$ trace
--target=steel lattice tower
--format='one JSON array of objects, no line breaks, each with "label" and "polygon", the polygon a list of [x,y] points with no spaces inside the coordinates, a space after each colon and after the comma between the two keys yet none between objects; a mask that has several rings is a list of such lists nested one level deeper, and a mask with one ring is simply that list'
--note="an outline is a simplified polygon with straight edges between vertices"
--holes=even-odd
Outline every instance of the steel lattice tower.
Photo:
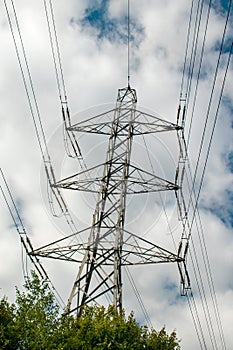
[{"label": "steel lattice tower", "polygon": [[[109,301],[118,310],[122,310],[122,267],[132,265],[172,262],[178,262],[182,260],[179,256],[143,238],[141,233],[131,233],[125,229],[125,215],[127,207],[127,195],[170,190],[178,190],[177,185],[133,165],[131,160],[131,156],[134,137],[138,137],[147,134],[171,131],[181,129],[178,125],[163,120],[157,117],[140,111],[136,109],[137,98],[135,90],[129,86],[119,90],[115,108],[107,112],[78,123],[69,127],[69,131],[101,134],[109,136],[105,162],[56,183],[52,186],[63,188],[97,193],[97,199],[91,226],[77,233],[77,238],[84,233],[88,239],[80,243],[74,242],[73,235],[47,245],[32,252],[36,255],[58,259],[78,262],[80,266],[68,301],[67,312],[76,311],[80,314],[84,305],[97,300],[106,293]],[[96,168],[102,168],[102,175],[96,178]],[[74,306],[74,300],[78,301]]]}]

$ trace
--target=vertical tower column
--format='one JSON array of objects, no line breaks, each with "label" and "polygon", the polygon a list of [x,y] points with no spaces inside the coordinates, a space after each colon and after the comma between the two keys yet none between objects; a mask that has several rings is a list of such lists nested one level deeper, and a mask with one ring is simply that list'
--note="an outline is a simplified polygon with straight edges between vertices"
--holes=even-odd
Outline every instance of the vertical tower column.
[{"label": "vertical tower column", "polygon": [[[132,145],[134,119],[136,100],[136,91],[129,87],[118,90],[118,97],[110,134],[105,162],[95,210],[86,252],[81,265],[69,299],[70,305],[76,293],[78,298],[78,309],[80,314],[83,305],[86,304],[95,297],[110,291],[112,295],[111,302],[119,311],[122,307],[122,274],[121,269],[122,265],[121,260],[126,203],[127,183]],[[93,284],[93,278],[96,278],[97,283]],[[104,255],[98,254],[99,248]],[[114,263],[109,267],[111,261]]]}]

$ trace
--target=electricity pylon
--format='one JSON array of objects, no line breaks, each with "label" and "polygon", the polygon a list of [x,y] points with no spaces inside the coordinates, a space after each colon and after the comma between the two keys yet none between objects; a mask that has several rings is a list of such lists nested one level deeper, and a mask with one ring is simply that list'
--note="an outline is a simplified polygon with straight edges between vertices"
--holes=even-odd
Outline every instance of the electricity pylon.
[{"label": "electricity pylon", "polygon": [[[70,126],[68,131],[102,134],[108,136],[108,144],[105,162],[55,183],[54,187],[97,193],[97,199],[91,226],[75,234],[59,240],[34,251],[33,254],[51,258],[79,262],[78,272],[67,305],[67,313],[76,310],[80,316],[83,306],[92,302],[97,302],[100,297],[104,295],[108,297],[109,303],[113,304],[118,311],[122,309],[122,270],[123,266],[175,262],[181,262],[181,257],[143,238],[141,233],[137,234],[125,230],[125,215],[127,207],[126,199],[128,195],[171,190],[178,190],[177,185],[159,177],[144,169],[134,166],[131,160],[132,147],[134,138],[148,134],[180,130],[179,126],[163,120],[155,116],[136,110],[137,99],[135,90],[129,86],[119,90],[115,109]],[[80,243],[74,242],[72,237],[86,234],[88,238]],[[97,177],[95,171],[102,167],[102,175]],[[77,300],[75,306],[73,300]]]}]

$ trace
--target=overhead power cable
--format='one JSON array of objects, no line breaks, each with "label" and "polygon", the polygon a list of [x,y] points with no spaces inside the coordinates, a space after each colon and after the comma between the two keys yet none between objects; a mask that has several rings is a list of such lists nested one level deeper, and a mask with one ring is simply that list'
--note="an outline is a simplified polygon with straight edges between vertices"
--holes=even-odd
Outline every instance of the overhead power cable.
[{"label": "overhead power cable", "polygon": [[[192,103],[192,108],[190,121],[187,139],[187,148],[188,150],[190,138],[193,121],[195,108],[196,107],[197,95],[202,66],[204,55],[206,40],[207,32],[209,24],[210,13],[212,5],[212,0],[209,0],[209,2],[207,12],[205,27],[204,34],[202,41],[202,45],[201,50],[199,65],[196,82],[195,87],[194,95]],[[186,113],[188,112],[188,108],[187,107]]]},{"label": "overhead power cable", "polygon": [[197,335],[200,347],[201,350],[206,350],[208,349],[207,346],[202,325],[200,321],[200,319],[197,307],[196,308],[196,303],[192,291],[189,296],[188,290],[186,293],[186,296],[188,303],[190,311],[194,325],[195,330]]},{"label": "overhead power cable", "polygon": [[[192,227],[195,219],[197,228],[199,240],[200,242],[201,250],[207,274],[209,287],[210,288],[211,298],[213,303],[215,316],[220,337],[222,349],[226,349],[225,339],[224,335],[220,316],[214,287],[213,282],[212,273],[211,275],[210,265],[206,248],[200,216],[197,204],[198,200],[194,188],[191,192],[189,185],[190,200],[189,198],[189,212],[191,207],[193,211],[192,223],[188,225],[188,231],[191,234]],[[198,77],[200,75],[201,67],[204,51],[204,47],[209,18],[210,10],[210,6],[211,0],[209,6],[207,13],[207,17],[205,29],[204,39],[202,43],[201,57],[200,61]],[[196,84],[194,99],[193,107],[193,111],[194,111],[199,78],[198,78]],[[226,75],[226,71],[225,76],[221,90],[220,99],[222,95],[225,82]],[[226,70],[228,70],[230,56],[229,54],[227,66]],[[227,16],[225,26],[225,30],[227,25],[228,19],[228,14]],[[218,114],[218,110],[220,105],[220,100],[217,109],[216,114]],[[228,11],[232,5],[231,1],[229,4]],[[196,257],[193,263],[198,264]],[[202,174],[201,184],[203,182],[203,178],[204,174]],[[219,349],[215,342],[214,344],[215,348]],[[189,131],[189,136],[192,124],[192,122]],[[198,220],[196,218],[196,212],[198,216]],[[193,202],[192,195],[195,197]],[[201,187],[200,187],[198,192],[200,193]],[[196,275],[201,277],[200,273]],[[190,235],[191,242],[192,244],[192,238]],[[211,137],[212,139],[213,133],[213,129]],[[192,176],[190,171],[190,175],[192,179]],[[223,31],[223,37],[225,35]],[[206,163],[205,161],[204,170]],[[187,223],[190,221],[188,219]],[[193,245],[194,249],[196,247]],[[199,221],[199,225],[197,222]],[[199,229],[198,224],[200,227]]]},{"label": "overhead power cable", "polygon": [[79,144],[75,134],[70,128],[71,127],[70,110],[68,103],[68,101],[63,70],[62,63],[60,46],[59,45],[58,36],[56,27],[55,18],[52,2],[51,0],[43,0],[45,12],[46,19],[48,30],[51,49],[55,72],[56,79],[59,96],[61,107],[62,113],[62,117],[64,129],[64,141],[66,148],[67,153],[69,157],[78,158],[81,168],[86,168],[85,162],[84,162]]},{"label": "overhead power cable", "polygon": [[[215,70],[212,86],[211,92],[208,105],[205,121],[204,128],[202,134],[197,160],[193,177],[192,189],[191,190],[189,202],[188,207],[188,212],[189,210],[191,197],[193,193],[197,176],[198,169],[201,156],[203,149],[204,141],[207,129],[208,122],[210,114],[215,89],[216,85],[217,78],[219,71],[220,62],[222,55],[225,39],[226,32],[232,5],[232,0],[230,0],[229,3],[228,8],[227,15],[224,28],[220,46],[218,58]],[[221,101],[221,95],[223,91],[224,86],[229,63],[228,62],[227,66],[220,94],[220,103]],[[214,131],[215,126],[214,124],[213,129]],[[228,61],[229,61],[230,57],[230,54],[229,57]],[[217,117],[216,115],[215,119],[215,121]],[[219,105],[218,108],[219,110]]]},{"label": "overhead power cable", "polygon": [[[186,117],[188,109],[192,85],[192,81],[193,77],[195,64],[197,53],[200,28],[203,12],[204,1],[198,0],[196,10],[196,16],[195,13],[195,4],[194,0],[192,0],[189,18],[187,34],[186,39],[184,60],[181,83],[179,104],[177,114],[177,124],[180,123],[184,127],[185,125]],[[189,58],[189,50],[191,53]]]},{"label": "overhead power cable", "polygon": [[[190,12],[188,26],[186,40],[185,49],[184,62],[183,66],[181,82],[180,93],[180,99],[183,99],[184,97],[184,83],[186,72],[186,68],[188,57],[188,52],[190,40],[191,30],[192,18],[193,14],[194,0],[192,0]],[[185,94],[186,96],[186,93]]]},{"label": "overhead power cable", "polygon": [[[175,241],[174,236],[172,232],[171,226],[170,224],[168,215],[165,204],[160,191],[158,192],[160,200],[166,221],[168,230],[171,237],[174,249],[177,250],[177,247]],[[151,171],[154,176],[156,175],[155,172],[151,158],[148,147],[146,140],[144,135],[142,135],[143,139],[143,142],[146,150],[147,156],[151,170]]]},{"label": "overhead power cable", "polygon": [[[8,21],[12,36],[15,48],[16,54],[20,69],[27,98],[29,105],[29,107],[33,122],[37,139],[39,146],[45,169],[46,174],[51,192],[52,192],[53,200],[50,200],[50,204],[52,207],[54,198],[61,213],[59,214],[64,216],[68,224],[73,232],[77,232],[77,229],[59,189],[53,186],[56,181],[54,172],[48,148],[44,131],[40,112],[36,97],[35,91],[31,74],[29,67],[27,56],[22,37],[16,9],[13,0],[11,0],[11,4],[13,12],[13,17],[16,27],[16,31],[14,28],[10,13],[9,8],[7,4],[7,0],[4,0],[5,7]],[[20,47],[17,42],[16,35],[18,35]]]},{"label": "overhead power cable", "polygon": [[203,169],[200,181],[199,188],[197,192],[193,215],[191,223],[191,229],[193,224],[195,215],[198,205],[200,194],[202,187],[206,170],[207,164],[209,157],[210,152],[214,134],[218,117],[224,90],[226,80],[231,58],[233,46],[232,42],[228,57],[227,63],[223,80],[220,92],[217,108],[215,113],[214,120],[210,137],[208,145]]},{"label": "overhead power cable", "polygon": [[198,46],[200,31],[200,29],[202,21],[203,14],[204,0],[199,0],[198,3],[197,11],[195,21],[193,38],[192,45],[191,54],[188,72],[188,76],[186,90],[187,102],[187,106],[188,108],[190,98],[192,83],[194,71],[195,64],[198,50]]},{"label": "overhead power cable", "polygon": [[135,294],[141,309],[144,315],[146,323],[147,323],[152,330],[153,326],[153,325],[150,317],[144,303],[142,298],[141,297],[140,293],[136,285],[133,277],[127,265],[126,267],[126,274],[129,281]]},{"label": "overhead power cable", "polygon": [[[207,151],[207,154],[202,175],[199,189],[197,197],[194,192],[195,200],[195,204],[193,204],[191,196],[191,202],[193,209],[193,215],[192,220],[190,226],[187,230],[191,233],[193,224],[196,219],[196,212],[198,212],[198,201],[201,189],[203,182],[205,172],[208,158],[215,128],[220,106],[221,105],[221,101],[223,94],[225,83],[232,53],[232,46],[231,46],[226,67],[226,69],[222,84],[218,105],[215,115],[214,122],[210,139]],[[206,265],[207,274],[209,286],[214,307],[215,316],[217,321],[217,324],[223,349],[226,349],[225,339],[217,303],[215,290],[214,289],[213,283],[208,256],[206,256],[206,247],[203,235],[203,231],[201,227],[202,237],[199,236],[201,247],[204,246],[204,248],[201,248],[204,261]],[[196,274],[196,281],[198,274],[201,282],[201,274],[199,270]],[[197,266],[199,265],[198,260],[195,253],[195,262]],[[214,349],[219,349],[214,339]],[[211,324],[210,322],[211,329],[211,333],[214,334],[212,328]],[[203,296],[205,295],[204,288],[203,290]],[[194,261],[192,261],[193,267],[194,265]],[[190,235],[191,241],[192,243],[192,238]],[[195,247],[193,243],[193,250]],[[209,314],[208,309],[207,310],[208,314]],[[209,315],[207,317],[209,320]],[[204,258],[205,255],[205,260]],[[206,305],[206,300],[205,303]]]},{"label": "overhead power cable", "polygon": [[[44,7],[46,20],[48,29],[49,39],[51,50],[55,73],[56,80],[60,102],[61,109],[62,115],[63,129],[64,139],[64,143],[67,154],[69,157],[77,159],[80,167],[83,171],[88,169],[85,161],[83,157],[79,143],[75,133],[71,128],[71,117],[70,110],[65,82],[64,71],[62,65],[61,49],[60,48],[57,28],[56,27],[56,23],[53,4],[52,5],[52,0],[43,0]],[[89,172],[85,173],[86,178],[88,178],[88,173]]]},{"label": "overhead power cable", "polygon": [[[212,348],[216,350],[218,349],[217,342],[213,326],[213,322],[208,303],[205,290],[201,267],[199,262],[198,255],[195,245],[193,243],[193,239],[190,233],[190,226],[188,218],[184,217],[184,220],[182,220],[183,230],[183,236],[182,240],[186,241],[185,249],[183,255],[185,261],[184,265],[185,269],[185,273],[187,280],[188,285],[186,285],[185,276],[183,278],[182,275],[183,275],[180,269],[182,280],[182,284],[184,287],[182,294],[186,296],[192,290],[188,273],[186,265],[187,253],[188,248],[189,250],[189,255],[191,259],[191,263],[193,268],[194,275],[197,287],[197,290],[199,294],[205,321],[207,328],[207,335],[208,335],[212,345]],[[190,249],[190,242],[192,243],[193,253]],[[201,325],[201,320],[197,323]],[[180,249],[182,246],[180,244]]]},{"label": "overhead power cable", "polygon": [[[56,300],[61,307],[64,308],[65,304],[61,296],[56,289],[39,259],[35,256],[30,254],[31,251],[33,251],[33,247],[24,225],[18,209],[14,200],[12,193],[2,170],[0,168],[0,173],[3,180],[4,186],[0,185],[0,189],[7,207],[16,229],[19,235],[22,248],[26,254],[26,258],[30,260],[42,280],[45,280],[48,284],[52,293],[53,293]],[[24,277],[28,277],[27,266],[27,259],[25,263],[22,259],[22,268],[24,273]]]},{"label": "overhead power cable", "polygon": [[[190,229],[190,224],[188,219],[184,217],[184,222],[183,226],[185,231],[187,226],[187,234],[183,236],[187,238],[187,246],[189,246],[189,253],[194,273],[195,280],[197,285],[204,314],[209,335],[214,349],[221,349],[217,344],[217,340],[215,334],[213,326],[213,319],[210,314],[210,310],[208,305],[209,301],[206,297],[206,291],[204,285],[203,276],[203,269],[200,265],[200,258],[196,250]],[[204,238],[203,229],[200,216],[198,209],[197,210],[198,218],[195,217],[196,226],[200,243],[202,257],[204,262],[204,266],[206,273],[208,284],[210,291],[211,299],[213,304],[215,320],[216,320],[221,343],[222,343],[222,349],[226,349],[222,325],[217,302],[215,290],[214,288],[212,275],[205,242]],[[189,285],[185,288],[188,294],[188,291],[192,287]],[[191,253],[193,249],[194,254]],[[199,224],[196,222],[199,221]],[[185,258],[185,252],[184,255]]]},{"label": "overhead power cable", "polygon": [[128,0],[128,8],[127,25],[127,29],[128,33],[127,38],[127,65],[128,75],[127,73],[128,79],[128,85],[130,88],[130,41],[131,37],[130,28],[130,0]]},{"label": "overhead power cable", "polygon": [[[67,96],[65,83],[63,70],[62,66],[61,55],[58,39],[56,27],[55,22],[54,12],[52,2],[51,0],[47,1],[48,0],[44,0],[44,5],[46,17],[48,28],[51,47],[53,59],[55,70],[57,85],[59,93],[59,96],[61,103],[67,103]],[[51,16],[51,19],[49,18],[49,12]],[[47,6],[47,2],[49,2],[49,6]]]},{"label": "overhead power cable", "polygon": [[[212,276],[205,243],[202,226],[201,229],[201,237],[198,228],[199,239],[202,251],[202,253],[207,273],[208,282],[209,286],[214,309],[215,316],[222,346],[222,349],[226,349],[226,345],[221,320],[217,303],[216,294],[214,289]],[[199,217],[198,206],[198,202],[202,186],[206,168],[212,142],[215,128],[223,94],[226,79],[232,53],[232,46],[231,46],[226,67],[225,74],[223,80],[219,99],[218,104],[215,115],[214,122],[209,143],[205,162],[201,178],[200,185],[197,195],[196,196],[194,191],[195,201],[194,205],[191,197],[191,202],[193,209],[193,214],[189,230],[191,233],[193,224],[196,219],[196,214],[197,212]],[[198,265],[197,257],[195,257],[196,263]],[[214,348],[219,349],[216,344]],[[198,273],[201,279],[200,271]],[[195,247],[193,243],[193,250]],[[201,225],[200,217],[199,220]],[[192,237],[191,240],[192,243]]]}]

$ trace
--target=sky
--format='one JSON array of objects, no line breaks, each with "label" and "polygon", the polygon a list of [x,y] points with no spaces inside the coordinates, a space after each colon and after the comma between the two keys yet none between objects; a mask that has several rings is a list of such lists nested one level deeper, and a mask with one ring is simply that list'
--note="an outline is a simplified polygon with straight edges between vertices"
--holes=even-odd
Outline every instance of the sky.
[{"label": "sky", "polygon": [[[114,105],[118,88],[127,87],[127,2],[122,0],[86,0],[78,1],[70,0],[53,3],[68,100],[73,123],[79,121],[105,110]],[[41,156],[3,2],[0,6],[0,40],[1,44],[0,69],[1,128],[0,149],[1,168],[4,173],[33,246],[38,247],[69,234],[69,230],[63,218],[53,218],[48,201],[46,179]],[[175,1],[130,0],[131,9],[130,63],[131,87],[136,89],[139,108],[175,123],[180,96],[191,1],[179,0]],[[231,60],[228,71],[199,200],[199,210],[208,256],[227,350],[233,348],[232,330],[233,314],[233,282],[232,278],[233,262],[233,216],[232,212],[233,154],[232,130],[233,124],[233,68]],[[47,143],[57,179],[79,171],[78,162],[67,158],[63,141],[62,119],[43,2],[23,0],[15,4]],[[210,110],[208,106],[226,18],[227,1],[216,0],[212,2],[195,105],[194,98],[209,1],[204,1],[202,18],[185,125],[185,136],[187,140],[189,127],[192,123],[188,152],[191,170],[194,172],[206,116],[209,115],[197,177],[197,190],[200,182],[218,103],[231,43],[233,15],[231,11]],[[132,268],[131,272],[154,328],[159,329],[165,325],[168,331],[176,330],[183,349],[195,350],[200,347],[187,300],[180,296],[180,277],[176,264]],[[174,250],[173,243],[178,244],[181,236],[182,228],[179,221],[175,199],[172,194],[162,194],[163,201],[166,205],[167,223],[159,196],[144,195],[144,200],[128,198],[127,225],[157,243]],[[0,297],[6,294],[11,302],[15,298],[15,286],[23,287],[24,271],[31,268],[20,243],[18,235],[2,196],[0,196]],[[204,299],[208,304],[218,345],[218,326],[214,320],[213,295],[209,292],[202,251],[197,231],[194,224],[191,237],[195,248],[191,245],[187,263],[192,289],[206,341],[206,348],[221,349],[221,345],[215,346],[208,335],[198,281],[192,263],[192,257],[196,255],[205,288]],[[147,140],[150,157],[159,175],[173,181],[179,154],[176,135],[152,136]],[[43,265],[64,299],[67,300],[78,267],[43,259]],[[63,194],[79,228],[90,225],[95,202],[92,196],[67,192]],[[105,156],[101,151],[105,145],[103,138],[80,136],[80,144],[86,163],[90,166]],[[125,275],[124,280],[124,305],[127,311],[134,310],[138,322],[145,323],[144,317]],[[137,164],[148,166],[144,158],[145,146],[135,139],[134,153]],[[187,78],[190,73],[186,70],[182,91],[185,95]],[[187,184],[184,180],[184,193],[188,200]],[[187,63],[192,54],[188,50]],[[12,13],[10,1],[6,1]],[[194,0],[194,10],[198,2]]]}]

